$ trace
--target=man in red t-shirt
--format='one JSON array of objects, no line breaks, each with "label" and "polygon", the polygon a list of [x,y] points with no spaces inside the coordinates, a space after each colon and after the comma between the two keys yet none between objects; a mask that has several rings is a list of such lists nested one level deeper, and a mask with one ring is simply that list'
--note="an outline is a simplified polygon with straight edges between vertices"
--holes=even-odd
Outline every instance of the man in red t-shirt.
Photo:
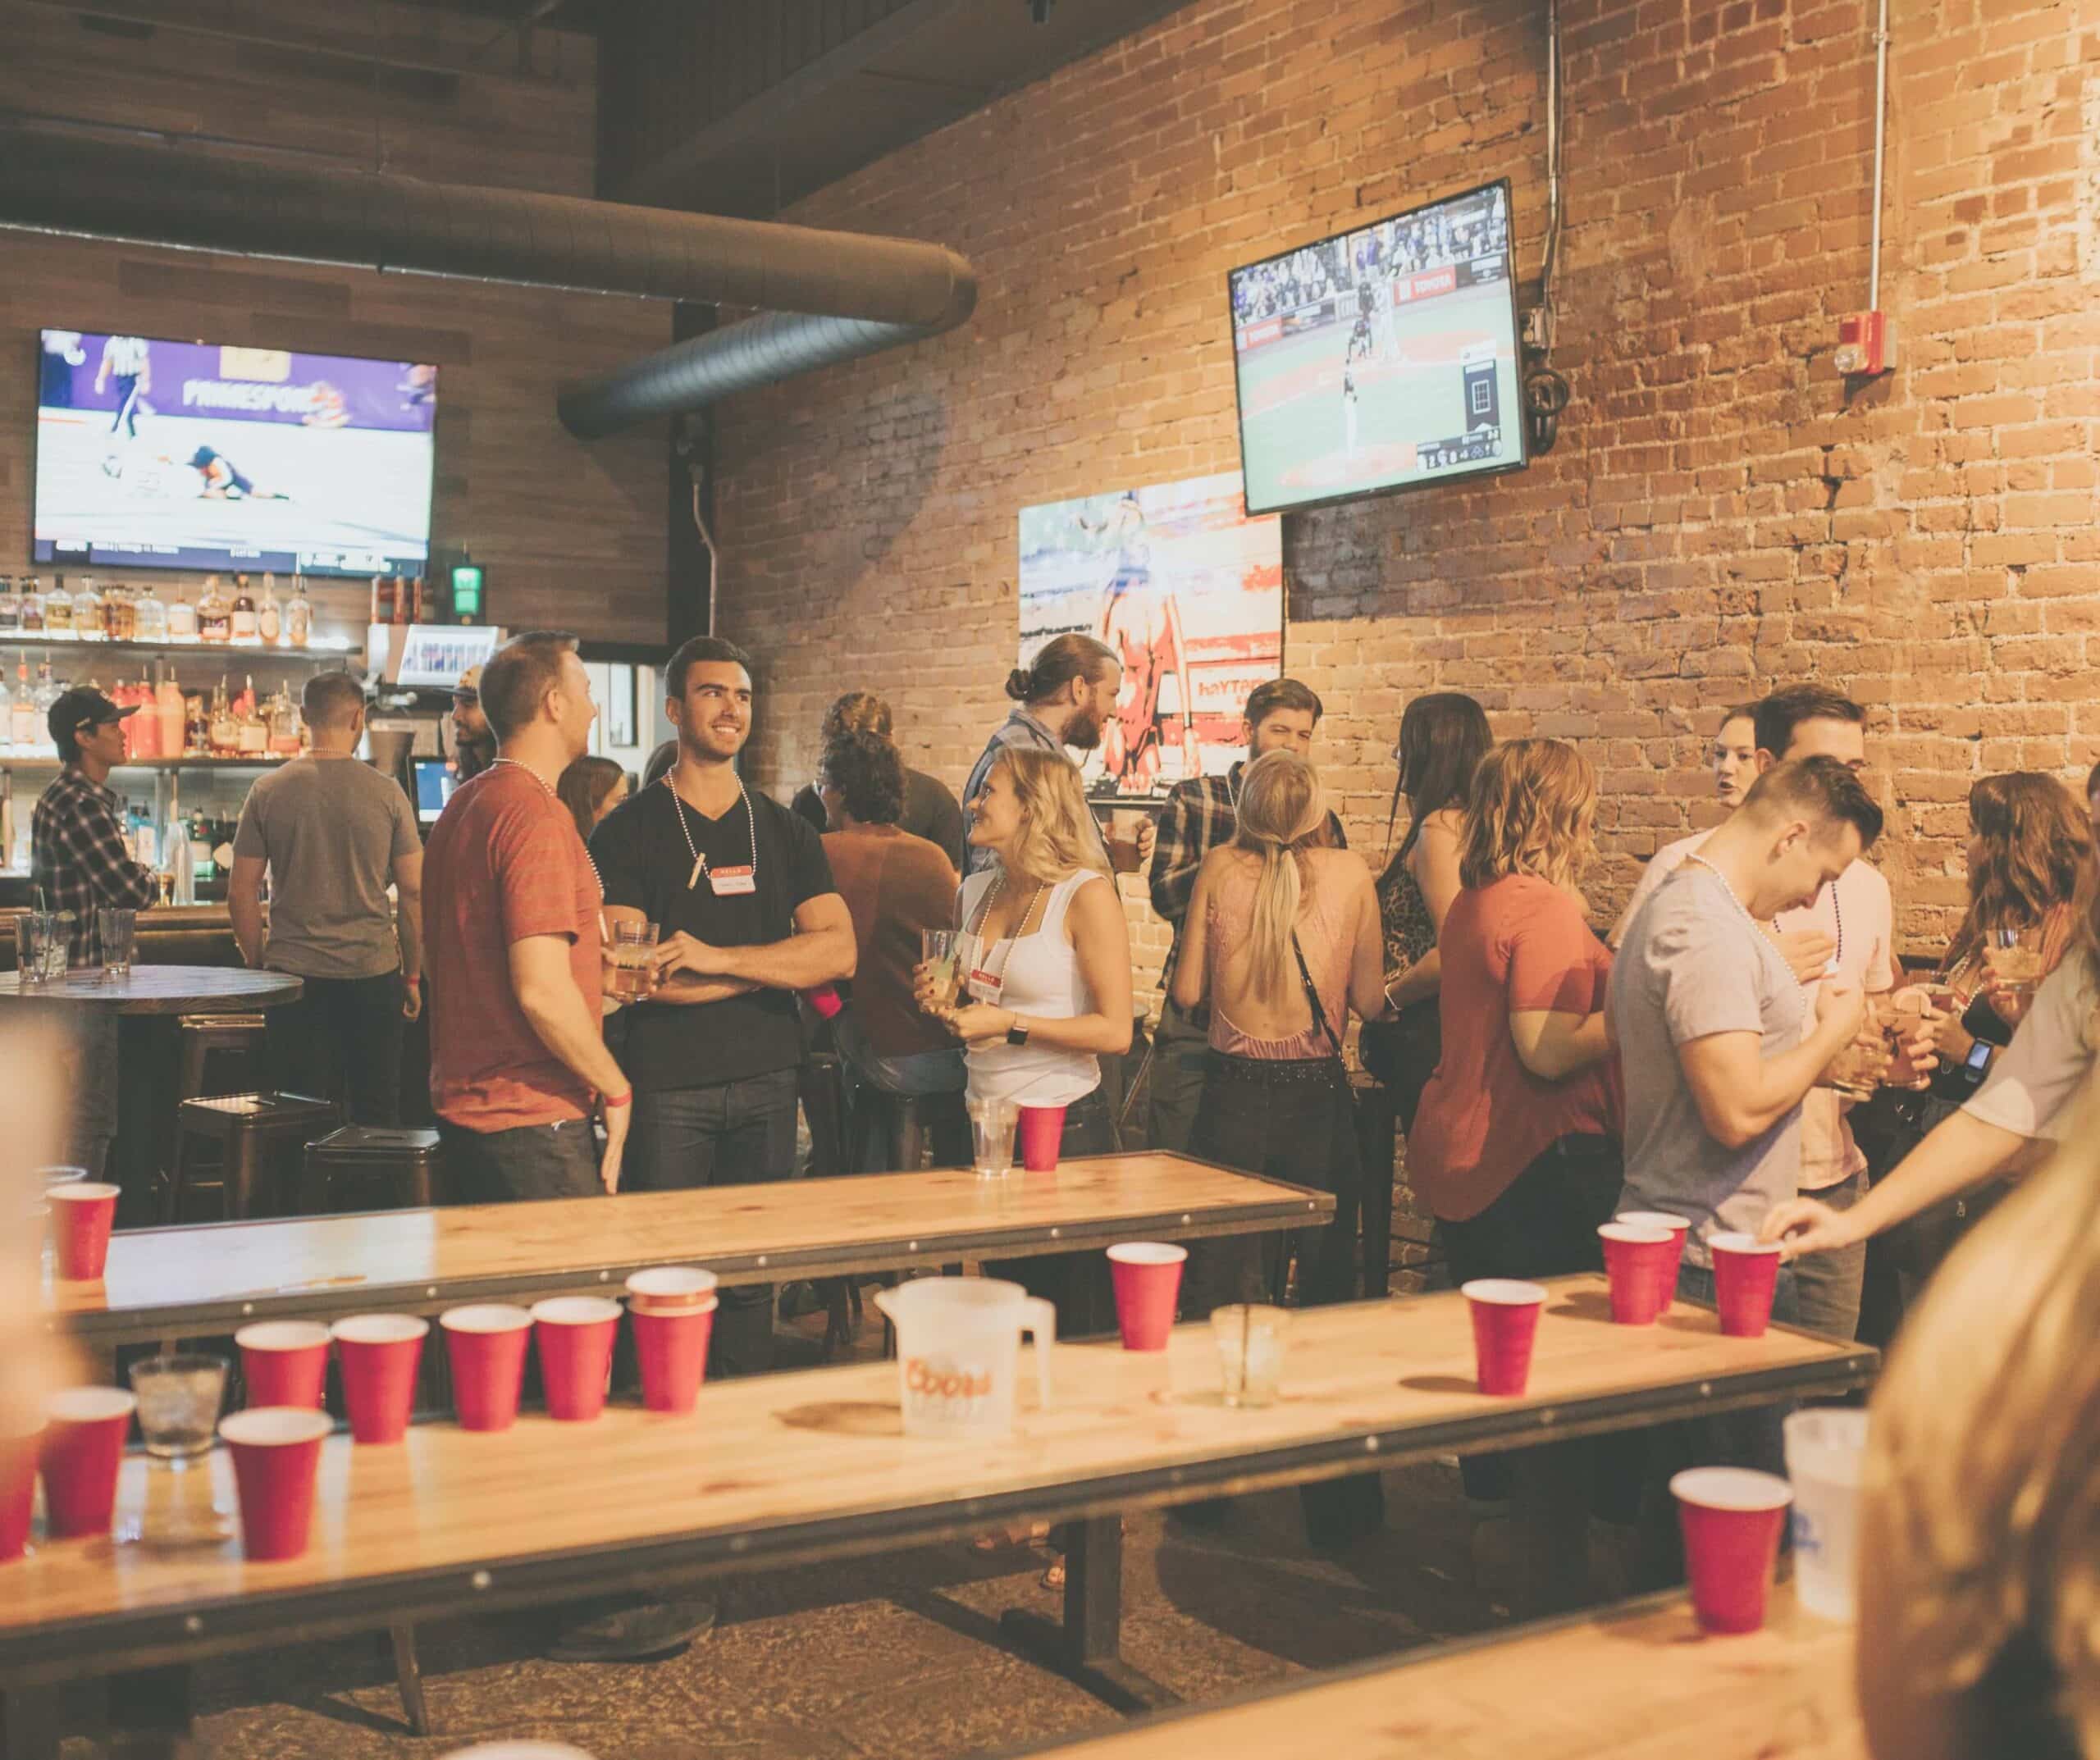
[{"label": "man in red t-shirt", "polygon": [[[586,750],[596,710],[573,636],[532,632],[510,641],[483,668],[479,698],[499,743],[495,763],[459,786],[431,834],[424,859],[425,919],[432,1006],[431,1087],[451,1170],[463,1192],[473,1202],[573,1197],[616,1189],[631,1110],[631,1089],[601,1034],[601,892],[573,818],[555,795],[561,772]],[[601,1161],[591,1121],[601,1103],[607,1134]]]}]

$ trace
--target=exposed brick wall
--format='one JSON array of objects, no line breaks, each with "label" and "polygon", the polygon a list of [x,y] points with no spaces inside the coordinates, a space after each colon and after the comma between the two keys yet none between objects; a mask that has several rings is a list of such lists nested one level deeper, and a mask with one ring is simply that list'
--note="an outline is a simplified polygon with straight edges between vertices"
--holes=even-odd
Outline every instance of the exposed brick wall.
[{"label": "exposed brick wall", "polygon": [[[1803,676],[1848,687],[1874,707],[1872,751],[1892,819],[1884,857],[1913,942],[1937,939],[1959,898],[1961,804],[1974,776],[2014,765],[2079,771],[2100,752],[2086,643],[2100,623],[2094,440],[2100,422],[2100,11],[2093,0],[1926,0],[1896,7],[1883,297],[1904,328],[1895,376],[1849,391],[1829,364],[1838,313],[1866,303],[1874,67],[1871,4],[1568,0],[1566,25],[1568,226],[1558,364],[1576,389],[1559,449],[1518,477],[1378,499],[1286,520],[1287,666],[1322,690],[1331,710],[1319,755],[1358,837],[1382,836],[1393,734],[1406,699],[1430,687],[1472,691],[1501,732],[1581,739],[1606,783],[1594,902],[1614,908],[1654,845],[1708,816],[1696,757],[1722,704]],[[1016,511],[1022,504],[1236,466],[1225,271],[1235,263],[1493,176],[1514,180],[1524,274],[1536,273],[1544,220],[1544,7],[1534,0],[1203,0],[808,200],[788,218],[940,239],[971,254],[985,278],[976,318],[951,338],[737,402],[722,434],[723,628],[759,650],[768,673],[760,773],[783,790],[808,773],[822,704],[847,685],[884,690],[920,761],[959,781],[993,720],[1016,640]]]}]

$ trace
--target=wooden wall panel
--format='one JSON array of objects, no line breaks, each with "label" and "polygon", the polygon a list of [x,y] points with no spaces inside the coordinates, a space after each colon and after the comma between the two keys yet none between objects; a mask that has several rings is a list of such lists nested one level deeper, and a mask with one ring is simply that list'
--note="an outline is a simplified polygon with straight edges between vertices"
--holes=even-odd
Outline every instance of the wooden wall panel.
[{"label": "wooden wall panel", "polygon": [[[554,399],[563,381],[607,370],[670,340],[671,308],[664,303],[70,239],[0,230],[0,576],[31,572],[30,551],[38,328],[48,326],[437,362],[441,367],[433,543],[469,549],[487,570],[492,612],[511,627],[555,625],[602,641],[660,644],[665,631],[665,463],[658,427],[585,445],[559,427]],[[466,75],[372,66],[161,27],[143,42],[81,30],[75,16],[27,0],[0,0],[0,36],[34,112],[112,128],[162,128],[276,155],[288,152],[451,180],[589,194],[595,185],[594,62],[589,39],[537,32],[527,52],[494,50]],[[269,28],[283,38],[346,43],[336,12],[306,0],[272,7]],[[365,588],[315,584],[324,622],[362,625]],[[408,53],[421,8],[381,8],[390,52]],[[156,569],[149,573],[163,595],[202,577]],[[421,46],[431,57],[466,58],[450,34]]]}]

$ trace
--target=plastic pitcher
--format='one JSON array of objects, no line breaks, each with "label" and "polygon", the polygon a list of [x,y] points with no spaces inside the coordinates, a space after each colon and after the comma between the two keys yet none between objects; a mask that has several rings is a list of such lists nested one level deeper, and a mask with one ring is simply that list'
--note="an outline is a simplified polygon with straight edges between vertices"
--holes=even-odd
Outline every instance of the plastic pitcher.
[{"label": "plastic pitcher", "polygon": [[1025,1332],[1034,1337],[1039,1406],[1047,1410],[1051,1402],[1049,1359],[1057,1328],[1054,1307],[1016,1284],[988,1278],[919,1279],[876,1293],[875,1304],[895,1323],[904,1429],[908,1434],[948,1437],[1006,1435],[1013,1427],[1020,1338]]},{"label": "plastic pitcher", "polygon": [[1859,1498],[1869,1425],[1869,1413],[1855,1409],[1818,1407],[1795,1412],[1783,1420],[1787,1472],[1795,1490],[1792,1518],[1796,1592],[1802,1606],[1823,1617],[1848,1621],[1853,1618]]}]

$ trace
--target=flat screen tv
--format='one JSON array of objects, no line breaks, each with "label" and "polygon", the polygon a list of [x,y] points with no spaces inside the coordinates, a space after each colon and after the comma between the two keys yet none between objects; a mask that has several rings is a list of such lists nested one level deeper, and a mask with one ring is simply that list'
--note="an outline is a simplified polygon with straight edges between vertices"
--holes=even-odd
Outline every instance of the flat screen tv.
[{"label": "flat screen tv", "polygon": [[1290,510],[1380,492],[1522,468],[1528,461],[1520,387],[1509,184],[1504,180],[1233,270],[1229,277],[1246,508],[1250,515]]},{"label": "flat screen tv", "polygon": [[435,365],[48,329],[42,332],[32,554],[36,562],[89,568],[240,568],[351,576],[421,573],[428,558],[437,372]]}]

